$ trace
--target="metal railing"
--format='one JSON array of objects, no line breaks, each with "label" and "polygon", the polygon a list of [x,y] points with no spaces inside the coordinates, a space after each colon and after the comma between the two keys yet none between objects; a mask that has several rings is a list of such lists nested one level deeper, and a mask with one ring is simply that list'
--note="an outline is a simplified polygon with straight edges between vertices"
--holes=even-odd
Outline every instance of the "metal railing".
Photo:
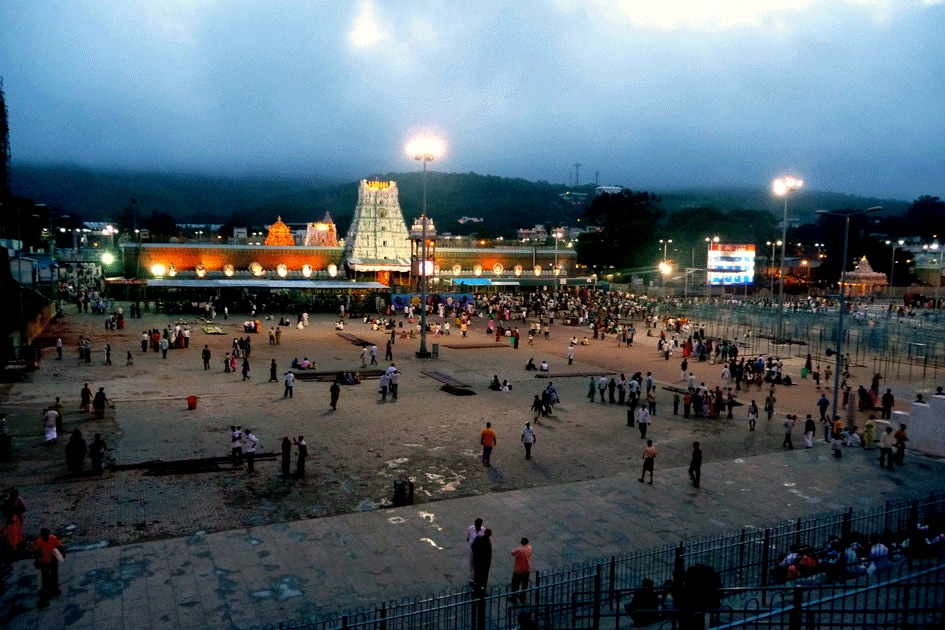
[{"label": "metal railing", "polygon": [[[586,563],[550,572],[535,572],[531,586],[524,592],[524,604],[514,603],[508,587],[493,586],[487,593],[463,588],[423,597],[409,598],[313,619],[281,622],[265,628],[320,630],[334,630],[343,628],[385,630],[427,628],[467,628],[499,630],[519,628],[518,616],[524,612],[542,628],[599,628],[604,618],[620,626],[621,614],[625,624],[628,616],[622,613],[622,603],[647,578],[659,585],[669,580],[679,580],[689,566],[706,565],[713,568],[723,588],[743,592],[753,589],[765,610],[772,611],[783,598],[780,594],[797,586],[772,586],[771,570],[793,547],[806,545],[820,550],[832,535],[844,540],[853,534],[915,534],[921,524],[945,522],[945,489],[920,498],[889,501],[882,507],[856,512],[852,509],[796,519],[764,528],[742,530],[734,533]],[[805,589],[804,602],[845,595],[839,590],[828,596],[827,590],[813,595]],[[727,598],[744,597],[732,591]],[[729,623],[735,623],[734,613],[729,613]],[[936,562],[930,570],[941,570]],[[898,576],[907,584],[905,574]]]}]

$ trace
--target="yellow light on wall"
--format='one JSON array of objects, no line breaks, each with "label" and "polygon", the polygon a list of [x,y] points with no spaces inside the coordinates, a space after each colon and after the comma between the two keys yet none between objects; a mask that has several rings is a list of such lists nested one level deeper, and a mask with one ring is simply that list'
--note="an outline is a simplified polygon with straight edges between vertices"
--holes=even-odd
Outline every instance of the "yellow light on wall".
[{"label": "yellow light on wall", "polygon": [[542,272],[542,268],[541,265],[535,265],[533,271],[535,276],[541,276]]},{"label": "yellow light on wall", "polygon": [[303,277],[308,278],[312,275],[313,270],[311,265],[307,264],[305,264],[302,268],[302,273]]},{"label": "yellow light on wall", "polygon": [[553,268],[553,274],[556,276],[560,275],[561,271],[560,265]]},{"label": "yellow light on wall", "polygon": [[199,264],[195,267],[195,271],[198,278],[202,278],[205,277],[207,271],[205,265],[201,264]]},{"label": "yellow light on wall", "polygon": [[264,275],[265,271],[261,264],[254,261],[249,265],[249,269],[251,273],[255,276],[259,276]]},{"label": "yellow light on wall", "polygon": [[492,270],[495,275],[499,275],[503,273],[504,269],[504,267],[501,263],[497,263],[493,266]]},{"label": "yellow light on wall", "polygon": [[284,278],[286,277],[288,272],[287,265],[285,264],[279,264],[277,267],[277,273],[280,277]]},{"label": "yellow light on wall", "polygon": [[476,264],[473,269],[473,271],[474,275],[478,277],[482,275],[483,268],[481,264]]},{"label": "yellow light on wall", "polygon": [[171,277],[173,277],[177,275],[177,269],[175,265],[172,264],[167,267],[167,275]]},{"label": "yellow light on wall", "polygon": [[151,266],[151,273],[155,276],[161,276],[165,275],[166,271],[166,266],[160,263],[156,263]]},{"label": "yellow light on wall", "polygon": [[515,265],[513,269],[514,275],[517,276],[521,276],[524,270],[522,265]]},{"label": "yellow light on wall", "polygon": [[101,257],[101,260],[104,265],[109,265],[113,263],[115,259],[113,254],[109,252],[104,252]]},{"label": "yellow light on wall", "polygon": [[433,269],[433,273],[435,276],[439,276],[441,269],[439,265],[434,265]]},{"label": "yellow light on wall", "polygon": [[462,271],[462,267],[458,264],[454,264],[452,267],[452,272],[454,276],[456,276],[460,275]]},{"label": "yellow light on wall", "polygon": [[329,276],[333,278],[337,276],[338,272],[338,268],[336,264],[333,263],[328,266],[327,272],[328,271]]},{"label": "yellow light on wall", "polygon": [[226,277],[231,277],[234,275],[235,271],[234,266],[231,264],[226,264],[223,268],[223,272]]}]

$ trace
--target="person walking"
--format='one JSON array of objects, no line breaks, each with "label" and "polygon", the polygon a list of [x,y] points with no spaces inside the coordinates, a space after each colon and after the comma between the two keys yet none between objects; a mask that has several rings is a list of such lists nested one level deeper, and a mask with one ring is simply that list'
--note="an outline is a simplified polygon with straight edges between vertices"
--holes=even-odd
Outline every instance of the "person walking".
[{"label": "person walking", "polygon": [[231,356],[229,352],[226,352],[223,360],[224,364],[224,373],[231,373]]},{"label": "person walking", "polygon": [[105,365],[112,365],[111,354],[111,349],[112,351],[110,344],[106,343],[105,350]]},{"label": "person walking", "polygon": [[694,486],[699,489],[701,480],[701,472],[702,458],[703,454],[698,441],[693,442],[693,449],[688,471],[688,472]]},{"label": "person walking", "polygon": [[305,476],[305,464],[308,453],[307,443],[305,442],[304,437],[300,435],[295,442],[295,444],[298,448],[296,474],[296,479],[303,479]]},{"label": "person walking", "polygon": [[92,392],[90,388],[88,383],[85,383],[80,393],[80,409],[84,411],[89,411],[92,401]]},{"label": "person walking", "polygon": [[471,525],[467,528],[465,537],[468,551],[468,568],[469,572],[470,586],[474,586],[475,573],[474,564],[474,558],[472,545],[476,538],[484,535],[485,529],[482,518],[476,518],[473,525]]},{"label": "person walking", "polygon": [[495,431],[492,427],[491,422],[486,422],[486,428],[481,431],[481,444],[483,448],[482,453],[482,461],[485,466],[491,467],[491,456],[493,449],[497,444],[497,435]]},{"label": "person walking", "polygon": [[399,391],[399,382],[401,374],[396,368],[394,371],[388,373],[389,381],[389,389],[392,399],[393,400],[397,400]]},{"label": "person walking", "polygon": [[103,463],[107,450],[107,446],[105,442],[101,437],[101,434],[96,433],[92,442],[89,446],[89,454],[91,461],[92,472],[99,475],[103,473]]},{"label": "person walking", "polygon": [[752,400],[748,408],[747,416],[749,428],[750,431],[755,431],[756,423],[759,413],[758,407],[755,400]]},{"label": "person walking", "polygon": [[372,345],[370,349],[370,365],[376,365],[378,364],[376,359],[378,350],[376,345]]},{"label": "person walking", "polygon": [[126,367],[129,366],[133,366],[134,362],[132,351],[128,350],[126,356]]},{"label": "person walking", "polygon": [[246,380],[250,378],[249,374],[250,370],[250,365],[248,359],[248,357],[244,357],[241,370],[242,372],[242,380]]},{"label": "person walking", "polygon": [[488,579],[492,558],[492,546],[491,539],[492,533],[491,529],[486,528],[481,536],[477,536],[473,541],[472,546],[474,574],[473,580],[475,589],[480,593],[484,593],[488,585]]},{"label": "person walking", "polygon": [[202,358],[205,371],[210,369],[211,356],[211,352],[209,349],[208,345],[205,344],[204,348],[201,353]]},{"label": "person walking", "polygon": [[73,475],[78,476],[83,473],[85,457],[88,451],[86,442],[83,437],[80,429],[74,429],[65,448],[67,467]]},{"label": "person walking", "polygon": [[646,399],[648,411],[650,416],[655,416],[656,412],[656,388],[654,387],[649,390]]},{"label": "person walking", "polygon": [[774,414],[776,399],[774,392],[774,389],[772,388],[766,398],[764,405],[764,409],[767,415],[767,420],[770,422]]},{"label": "person walking", "polygon": [[281,445],[281,470],[283,479],[289,478],[291,457],[292,444],[288,436],[284,436]]},{"label": "person walking", "polygon": [[805,421],[804,433],[805,449],[809,449],[813,447],[813,441],[816,430],[816,424],[811,414],[807,414]]},{"label": "person walking", "polygon": [[895,443],[892,427],[887,426],[885,432],[880,434],[880,468],[887,467],[889,471],[894,471],[893,447]]},{"label": "person walking", "polygon": [[386,402],[389,386],[389,377],[386,373],[382,374],[379,380],[379,391],[382,397],[382,401]]},{"label": "person walking", "polygon": [[230,431],[230,437],[231,455],[233,467],[241,467],[243,451],[242,446],[242,435],[241,428],[231,424]]},{"label": "person walking", "polygon": [[600,401],[602,404],[606,403],[605,396],[608,386],[609,381],[606,376],[602,375],[598,381],[597,387],[600,397]]},{"label": "person walking", "polygon": [[162,359],[166,359],[169,346],[169,342],[167,337],[162,337],[160,343],[160,347],[162,354]]},{"label": "person walking", "polygon": [[904,466],[905,444],[908,440],[906,432],[906,424],[900,424],[898,430],[894,433],[895,451],[894,453],[896,462],[900,467]]},{"label": "person walking", "polygon": [[881,401],[882,412],[880,417],[883,419],[891,419],[891,413],[895,400],[894,396],[891,391],[891,389],[887,389],[883,395]]},{"label": "person walking", "polygon": [[523,537],[520,542],[520,545],[511,551],[514,561],[512,579],[510,589],[511,592],[510,601],[524,604],[526,600],[526,596],[524,592],[529,586],[530,570],[532,554],[532,548],[529,543],[529,538]]},{"label": "person walking", "polygon": [[258,438],[253,434],[251,429],[247,428],[245,431],[245,436],[243,439],[243,451],[246,457],[248,474],[255,474],[254,466],[256,449],[259,442]]},{"label": "person walking", "polygon": [[275,359],[271,359],[270,367],[270,371],[269,382],[278,382],[277,371],[278,367]]},{"label": "person walking", "polygon": [[100,387],[98,391],[95,395],[92,402],[92,407],[94,415],[98,420],[104,418],[106,405],[110,405],[110,403],[106,396],[104,387]]},{"label": "person walking", "polygon": [[386,343],[385,357],[385,361],[392,361],[393,358],[392,353],[392,346],[393,342],[390,338]]},{"label": "person walking", "polygon": [[788,414],[783,424],[785,435],[782,444],[782,448],[788,448],[792,451],[794,448],[792,439],[792,435],[795,422],[794,415]]},{"label": "person walking", "polygon": [[63,343],[61,337],[57,336],[56,343],[57,360],[61,360],[63,355]]},{"label": "person walking", "polygon": [[284,398],[292,398],[293,396],[294,385],[295,377],[293,372],[287,371],[284,375],[284,383],[285,387],[284,394]]},{"label": "person walking", "polygon": [[592,375],[589,380],[587,398],[593,403],[595,399],[595,394],[597,390],[597,384],[595,379]]},{"label": "person walking", "polygon": [[337,410],[337,404],[340,397],[341,390],[337,377],[330,387],[330,406],[333,410]]},{"label": "person walking", "polygon": [[566,354],[568,361],[568,365],[572,365],[574,358],[574,344],[570,343]]},{"label": "person walking", "polygon": [[359,354],[359,358],[361,363],[361,367],[362,369],[366,367],[369,353],[369,349],[367,346],[363,346]]},{"label": "person walking", "polygon": [[655,461],[655,457],[657,456],[657,450],[652,440],[647,440],[646,446],[643,452],[643,468],[641,476],[638,480],[642,483],[645,479],[646,473],[650,472],[650,478],[649,485],[653,485],[653,477]]},{"label": "person walking", "polygon": [[639,428],[641,439],[645,439],[648,427],[651,421],[651,416],[646,406],[641,406],[638,411],[636,420]]},{"label": "person walking", "polygon": [[825,423],[827,422],[827,417],[826,413],[830,405],[830,402],[824,393],[820,398],[817,402],[817,406],[820,412],[820,422]]},{"label": "person walking", "polygon": [[535,433],[529,421],[527,421],[521,435],[521,440],[525,448],[526,460],[531,460],[531,450],[532,446],[536,441]]},{"label": "person walking", "polygon": [[41,583],[39,608],[46,608],[49,604],[49,599],[62,594],[59,585],[59,561],[65,557],[65,551],[59,539],[51,533],[48,528],[43,527],[38,538],[34,542],[32,551],[35,559],[35,563],[41,574]]}]

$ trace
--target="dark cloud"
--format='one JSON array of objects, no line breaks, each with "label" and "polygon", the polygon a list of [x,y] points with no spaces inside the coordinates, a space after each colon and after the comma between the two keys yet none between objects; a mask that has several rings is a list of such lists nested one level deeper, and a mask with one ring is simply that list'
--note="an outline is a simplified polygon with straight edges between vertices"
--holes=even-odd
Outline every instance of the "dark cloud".
[{"label": "dark cloud", "polygon": [[633,186],[758,185],[791,170],[815,188],[902,198],[939,193],[945,177],[945,8],[940,2],[796,1],[643,3],[617,0],[506,3],[480,2],[289,3],[187,0],[38,2],[0,3],[0,71],[5,77],[14,159],[100,166],[235,173],[262,171],[344,177],[411,168],[402,146],[416,130],[438,130],[450,148],[439,169],[565,181],[575,162],[582,162],[582,179]]}]

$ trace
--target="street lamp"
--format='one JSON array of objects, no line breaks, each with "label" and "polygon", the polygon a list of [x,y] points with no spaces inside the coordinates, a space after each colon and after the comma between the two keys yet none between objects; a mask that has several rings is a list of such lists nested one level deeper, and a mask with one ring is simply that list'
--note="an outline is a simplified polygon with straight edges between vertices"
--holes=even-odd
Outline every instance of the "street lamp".
[{"label": "street lamp", "polygon": [[[775,195],[784,197],[784,206],[782,226],[782,242],[786,243],[787,226],[788,216],[788,198],[790,193],[795,191],[803,186],[803,180],[792,178],[794,177],[785,177],[774,180],[773,185],[773,191]],[[785,258],[786,248],[782,245],[782,251],[780,267],[779,300],[779,305],[777,335],[776,341],[783,341],[783,313],[784,309],[783,300],[785,281]]]},{"label": "street lamp", "polygon": [[659,243],[660,242],[663,246],[663,256],[661,265],[659,267],[663,277],[663,285],[665,288],[666,278],[669,272],[663,270],[668,267],[667,265],[667,246],[673,242],[672,239],[660,239]]},{"label": "street lamp", "polygon": [[709,265],[709,261],[712,243],[718,244],[721,239],[717,236],[712,237],[707,237],[704,239],[707,244],[707,257],[705,275],[706,273],[706,299],[708,300],[710,296],[710,286]]},{"label": "street lamp", "polygon": [[894,273],[895,263],[895,258],[896,250],[904,244],[905,240],[898,240],[895,244],[891,241],[887,240],[885,242],[886,245],[891,245],[892,249],[891,260],[891,266],[889,278],[889,294],[892,295]]},{"label": "street lamp", "polygon": [[[934,298],[935,302],[935,310],[938,310],[939,306],[939,295],[941,284],[941,279],[943,267],[942,262],[943,255],[939,254],[938,259],[938,272],[936,282]],[[929,245],[923,245],[923,249],[930,253],[930,252],[939,250],[939,244],[937,241]],[[925,261],[929,262],[935,262],[928,259],[928,256]]]},{"label": "street lamp", "polygon": [[422,259],[420,267],[421,285],[421,324],[420,347],[416,354],[417,358],[429,358],[431,355],[426,346],[426,300],[427,276],[427,163],[439,158],[445,151],[445,144],[437,138],[429,135],[422,135],[413,139],[406,145],[405,150],[408,156],[422,163],[423,169],[423,195],[421,220],[422,224]]},{"label": "street lamp", "polygon": [[[845,218],[845,230],[839,301],[839,313],[837,331],[837,345],[834,380],[833,403],[832,401],[833,417],[837,417],[840,376],[842,371],[843,326],[845,311],[845,281],[848,251],[849,229],[851,217],[881,211],[883,207],[875,206],[864,210],[844,211],[833,211],[819,210],[815,213],[822,215],[840,216]],[[849,404],[855,404],[851,400]]]},{"label": "street lamp", "polygon": [[556,228],[553,233],[555,240],[555,270],[559,269],[558,254],[558,248],[559,240],[563,235],[560,228]]},{"label": "street lamp", "polygon": [[774,242],[770,241],[767,241],[766,244],[771,246],[772,253],[769,259],[769,272],[771,276],[771,291],[773,294],[774,286],[774,277],[775,279],[774,266],[775,246],[783,246],[783,241],[779,240]]}]

